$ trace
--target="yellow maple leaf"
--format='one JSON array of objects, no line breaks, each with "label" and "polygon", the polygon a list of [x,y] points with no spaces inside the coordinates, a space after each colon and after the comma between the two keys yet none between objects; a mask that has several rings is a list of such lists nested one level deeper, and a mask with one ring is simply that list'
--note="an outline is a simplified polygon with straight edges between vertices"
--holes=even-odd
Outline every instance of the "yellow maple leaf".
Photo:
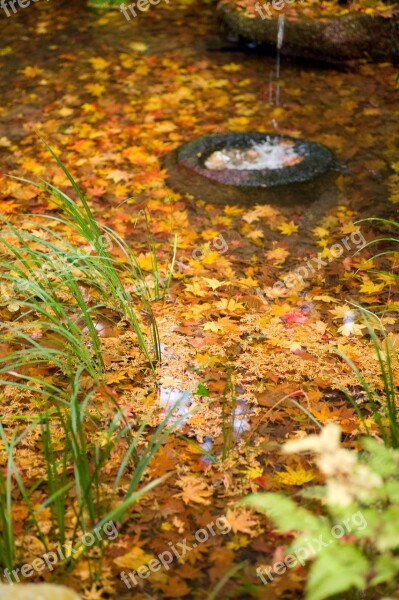
[{"label": "yellow maple leaf", "polygon": [[236,312],[245,311],[246,309],[244,305],[231,298],[229,299],[223,298],[216,304],[216,308],[220,310],[225,310],[231,312]]},{"label": "yellow maple leaf", "polygon": [[22,70],[19,72],[23,73],[26,77],[30,78],[34,78],[40,75],[44,72],[43,69],[40,68],[36,66],[27,66]]},{"label": "yellow maple leaf", "polygon": [[398,276],[388,272],[383,272],[378,275],[378,278],[386,284],[390,285],[394,285],[399,282],[398,281]]},{"label": "yellow maple leaf", "polygon": [[324,238],[328,237],[329,233],[329,231],[323,227],[316,227],[312,230],[314,234],[314,235],[319,238]]},{"label": "yellow maple leaf", "polygon": [[337,344],[337,349],[347,356],[350,359],[354,362],[356,362],[359,358],[359,356],[357,350],[352,345],[348,344]]},{"label": "yellow maple leaf", "polygon": [[119,183],[121,181],[125,180],[125,181],[129,180],[130,175],[127,171],[123,171],[119,169],[113,169],[107,173],[106,178],[111,180],[115,183]]},{"label": "yellow maple leaf", "polygon": [[227,72],[237,72],[241,70],[242,69],[242,65],[235,63],[230,63],[221,67],[222,69],[223,70]]},{"label": "yellow maple leaf", "polygon": [[100,97],[104,94],[105,90],[106,89],[104,85],[97,83],[89,83],[84,86],[87,91],[91,94],[96,97]]},{"label": "yellow maple leaf", "polygon": [[363,325],[357,324],[353,321],[348,321],[350,322],[345,323],[340,327],[338,329],[338,333],[341,333],[342,335],[347,337],[353,335],[357,336],[361,336],[363,334],[362,329],[363,329],[367,326]]},{"label": "yellow maple leaf", "polygon": [[269,205],[262,205],[264,206],[257,205],[254,209],[247,213],[242,217],[243,220],[250,224],[254,222],[258,221],[262,218],[273,219],[279,214],[278,211]]},{"label": "yellow maple leaf", "polygon": [[205,481],[195,476],[187,475],[188,476],[183,476],[177,481],[177,485],[182,488],[182,492],[176,495],[177,496],[182,498],[185,504],[188,504],[192,502],[206,505],[210,504],[209,498],[212,494],[212,491],[208,489]]},{"label": "yellow maple leaf", "polygon": [[206,285],[212,289],[214,291],[220,287],[221,287],[224,285],[228,284],[228,282],[218,280],[213,278],[208,278],[204,277],[202,278],[206,283]]},{"label": "yellow maple leaf", "polygon": [[222,225],[222,226],[227,228],[230,227],[232,219],[230,218],[232,217],[225,215],[214,216],[214,224],[217,225]]},{"label": "yellow maple leaf", "polygon": [[23,159],[20,163],[23,168],[24,169],[35,174],[36,175],[42,175],[44,171],[44,166],[32,158],[25,158],[27,159]]},{"label": "yellow maple leaf", "polygon": [[145,270],[146,271],[152,271],[153,265],[153,259],[152,254],[149,252],[145,254],[141,253],[137,258],[138,263],[141,269]]},{"label": "yellow maple leaf", "polygon": [[19,206],[17,202],[9,201],[5,202],[3,202],[1,208],[1,212],[4,214],[11,214],[15,212],[18,207]]},{"label": "yellow maple leaf", "polygon": [[157,160],[156,156],[144,151],[144,149],[140,146],[131,146],[125,149],[124,149],[122,153],[124,157],[128,159],[132,164],[139,166],[144,166],[154,164]]},{"label": "yellow maple leaf", "polygon": [[220,260],[220,256],[219,252],[215,251],[207,252],[205,249],[205,255],[201,262],[204,265],[211,265],[216,263]]},{"label": "yellow maple leaf", "polygon": [[219,233],[219,232],[213,229],[204,229],[201,234],[203,239],[206,241],[210,241],[218,237]]},{"label": "yellow maple leaf", "polygon": [[282,264],[285,260],[289,253],[287,250],[281,247],[276,247],[266,252],[266,258],[271,261],[275,265]]},{"label": "yellow maple leaf", "polygon": [[221,331],[225,333],[229,333],[236,332],[238,328],[238,324],[233,321],[228,317],[223,317],[215,321],[209,321],[203,325],[204,330],[208,330],[217,333]]},{"label": "yellow maple leaf", "polygon": [[198,281],[194,281],[191,283],[186,285],[185,290],[185,291],[190,293],[196,296],[201,297],[205,296],[206,292],[201,288],[201,286]]},{"label": "yellow maple leaf", "polygon": [[108,385],[115,383],[118,383],[125,379],[126,379],[127,376],[126,371],[111,371],[105,374],[105,380]]},{"label": "yellow maple leaf", "polygon": [[[173,231],[179,231],[189,228],[190,221],[189,220],[187,211],[174,211],[172,216],[167,224],[169,228]],[[196,236],[193,236],[195,240]]]},{"label": "yellow maple leaf", "polygon": [[219,325],[218,324],[217,322],[213,321],[209,321],[205,323],[202,326],[205,331],[211,331],[215,333],[219,333],[218,332],[223,330],[223,326]]},{"label": "yellow maple leaf", "polygon": [[196,363],[199,368],[205,368],[203,367],[213,366],[215,363],[220,362],[221,359],[217,356],[208,354],[204,354],[198,353],[195,358]]},{"label": "yellow maple leaf", "polygon": [[253,530],[258,527],[258,521],[255,517],[253,512],[249,509],[238,507],[234,507],[226,511],[226,518],[230,526],[233,533],[245,533],[250,535],[254,535],[258,532]]},{"label": "yellow maple leaf", "polygon": [[66,107],[64,107],[58,110],[58,114],[63,117],[67,117],[72,115],[73,113],[73,109]]},{"label": "yellow maple leaf", "polygon": [[255,230],[250,232],[246,234],[246,237],[250,239],[257,240],[262,239],[264,238],[264,234],[262,230],[258,229]]},{"label": "yellow maple leaf", "polygon": [[291,352],[294,352],[302,349],[302,347],[301,343],[297,342],[293,342],[289,344],[288,347]]},{"label": "yellow maple leaf", "polygon": [[332,420],[332,414],[329,407],[330,406],[324,405],[321,410],[319,410],[313,409],[313,414],[316,419],[322,423],[325,423]]},{"label": "yellow maple leaf", "polygon": [[85,103],[84,103],[81,108],[82,108],[84,112],[95,112],[96,110],[95,104]]},{"label": "yellow maple leaf", "polygon": [[141,42],[130,42],[132,43],[128,44],[131,49],[138,52],[146,52],[148,48],[148,47],[145,43]]},{"label": "yellow maple leaf", "polygon": [[247,547],[250,543],[251,541],[249,537],[242,534],[240,535],[236,535],[233,539],[228,541],[226,544],[226,548],[234,551],[243,548]]},{"label": "yellow maple leaf", "polygon": [[101,57],[95,57],[88,59],[88,61],[92,65],[95,70],[102,70],[106,69],[110,66],[110,62]]},{"label": "yellow maple leaf", "polygon": [[292,310],[292,306],[286,303],[282,304],[284,305],[274,305],[272,309],[272,314],[276,316],[280,316],[284,315]]},{"label": "yellow maple leaf", "polygon": [[350,306],[346,304],[344,304],[344,305],[333,308],[335,309],[330,309],[328,312],[332,314],[334,317],[334,319],[343,319],[351,317],[355,316],[354,315],[354,313]]},{"label": "yellow maple leaf", "polygon": [[297,232],[299,228],[298,224],[297,226],[293,221],[289,221],[291,222],[284,223],[278,227],[279,231],[281,231],[282,234],[286,235],[290,235]]},{"label": "yellow maple leaf", "polygon": [[246,287],[255,288],[259,287],[259,281],[251,277],[247,277],[243,278],[240,278],[238,281],[239,285],[242,286]]},{"label": "yellow maple leaf", "polygon": [[225,214],[228,215],[235,216],[241,214],[243,211],[243,209],[237,206],[231,205],[233,206],[225,206],[224,209]]},{"label": "yellow maple leaf", "polygon": [[152,555],[148,554],[144,551],[138,546],[133,546],[133,548],[126,554],[120,557],[114,558],[114,562],[117,566],[121,568],[133,570],[137,570],[140,566],[145,565],[155,557]]},{"label": "yellow maple leaf", "polygon": [[359,261],[356,265],[358,269],[358,270],[363,271],[372,270],[375,266],[375,265],[372,258],[367,259],[362,257],[359,257]]},{"label": "yellow maple leaf", "polygon": [[337,303],[338,301],[337,299],[331,296],[327,295],[320,295],[318,296],[314,296],[315,301],[316,300],[319,300],[326,303]]},{"label": "yellow maple leaf", "polygon": [[385,283],[376,284],[369,279],[366,279],[361,285],[359,289],[361,293],[370,294],[375,294],[383,290],[385,286]]},{"label": "yellow maple leaf", "polygon": [[276,473],[276,477],[282,484],[287,485],[293,485],[298,486],[308,482],[314,479],[315,475],[313,471],[304,469],[300,464],[294,468],[287,466],[285,467],[286,471],[282,472]]},{"label": "yellow maple leaf", "polygon": [[211,304],[206,302],[205,303],[192,306],[191,306],[189,310],[182,314],[187,319],[193,318],[197,318],[204,312],[205,312],[211,308]]},{"label": "yellow maple leaf", "polygon": [[256,479],[263,476],[263,468],[260,466],[253,466],[251,467],[250,467],[244,471],[246,476],[250,479]]}]

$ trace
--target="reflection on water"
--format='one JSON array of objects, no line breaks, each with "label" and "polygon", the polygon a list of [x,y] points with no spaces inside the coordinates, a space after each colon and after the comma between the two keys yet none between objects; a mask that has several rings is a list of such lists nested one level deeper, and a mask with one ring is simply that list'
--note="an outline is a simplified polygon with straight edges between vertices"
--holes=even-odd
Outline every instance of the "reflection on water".
[{"label": "reflection on water", "polygon": [[[185,10],[178,3],[168,10],[160,5],[128,23],[119,13],[102,16],[85,10],[84,4],[72,0],[66,4],[46,3],[45,11],[37,4],[0,23],[0,32],[5,50],[0,56],[2,106],[0,112],[0,138],[16,145],[12,152],[0,145],[1,172],[14,172],[25,177],[30,171],[21,158],[37,158],[40,145],[33,131],[40,125],[41,135],[64,150],[68,165],[74,167],[74,174],[102,213],[135,194],[143,201],[151,200],[155,189],[160,199],[166,196],[154,184],[161,169],[161,159],[172,149],[204,134],[234,131],[273,131],[278,123],[279,132],[323,143],[332,149],[346,172],[340,179],[339,201],[356,208],[371,207],[375,214],[386,209],[386,178],[388,165],[397,159],[397,121],[399,95],[395,87],[396,69],[386,63],[378,65],[356,64],[350,72],[323,71],[284,59],[284,70],[278,72],[281,91],[278,107],[269,96],[269,74],[276,76],[276,57],[211,48],[212,40],[220,34],[214,7],[194,3]],[[283,22],[281,18],[278,40],[283,45]],[[124,155],[131,147],[132,159],[128,165]],[[47,177],[49,166],[46,162],[40,175]]]},{"label": "reflection on water", "polygon": [[186,424],[192,413],[195,406],[190,392],[181,390],[177,388],[165,387],[161,386],[158,390],[158,394],[160,405],[162,412],[165,416],[173,411],[169,418],[169,422],[172,423],[179,421],[179,428]]},{"label": "reflection on water", "polygon": [[238,399],[237,402],[234,413],[233,422],[233,430],[237,439],[240,439],[243,434],[250,429],[249,414],[249,409],[246,401],[242,399]]}]

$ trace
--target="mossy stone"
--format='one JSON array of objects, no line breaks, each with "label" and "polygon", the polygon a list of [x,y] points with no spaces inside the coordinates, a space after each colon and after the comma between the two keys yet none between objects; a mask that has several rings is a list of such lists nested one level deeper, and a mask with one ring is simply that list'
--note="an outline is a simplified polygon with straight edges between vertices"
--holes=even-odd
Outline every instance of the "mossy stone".
[{"label": "mossy stone", "polygon": [[[168,172],[167,184],[177,192],[190,194],[195,197],[212,203],[237,204],[247,205],[255,203],[277,203],[283,205],[308,204],[316,200],[328,190],[334,182],[337,172],[335,158],[329,149],[322,145],[305,140],[258,132],[219,134],[201,137],[180,147],[165,158],[164,165]],[[245,170],[211,170],[206,168],[205,163],[210,154],[223,148],[244,148],[249,146],[251,141],[262,142],[268,139],[290,140],[294,145],[294,149],[305,158],[298,164],[279,169]]]},{"label": "mossy stone", "polygon": [[[333,63],[349,61],[353,59],[366,58],[374,60],[397,60],[399,56],[399,14],[395,14],[391,17],[374,16],[365,14],[346,14],[348,15],[326,17],[322,19],[303,17],[292,19],[288,16],[285,22],[284,40],[281,52],[284,55]],[[228,3],[221,2],[218,6],[219,13],[228,30],[245,39],[270,46],[276,46],[278,23],[278,18],[263,19],[259,16],[248,17],[240,8]]]}]

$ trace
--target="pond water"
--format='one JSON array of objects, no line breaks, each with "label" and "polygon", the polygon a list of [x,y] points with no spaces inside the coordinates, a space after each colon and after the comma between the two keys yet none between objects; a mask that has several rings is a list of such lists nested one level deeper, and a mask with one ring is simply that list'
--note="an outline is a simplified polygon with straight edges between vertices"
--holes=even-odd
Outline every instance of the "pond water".
[{"label": "pond water", "polygon": [[[15,144],[15,151],[0,145],[2,172],[20,170],[30,145],[39,145],[32,132],[36,127],[49,142],[60,145],[78,176],[88,178],[106,172],[114,154],[132,146],[154,156],[154,160],[132,156],[127,181],[141,179],[134,174],[156,170],[157,161],[168,149],[205,133],[256,130],[298,135],[325,144],[335,152],[343,167],[339,201],[359,208],[386,198],[385,180],[389,163],[395,159],[398,137],[397,117],[398,95],[394,88],[396,72],[389,64],[360,64],[345,72],[308,68],[282,59],[279,107],[269,103],[270,87],[274,81],[275,57],[217,49],[228,45],[219,36],[218,26],[211,7],[190,3],[160,6],[127,22],[120,12],[99,16],[86,10],[82,4],[56,2],[35,4],[0,22],[2,44],[0,134]],[[115,201],[111,184],[104,195]],[[94,151],[100,155],[96,160],[91,155]]]}]

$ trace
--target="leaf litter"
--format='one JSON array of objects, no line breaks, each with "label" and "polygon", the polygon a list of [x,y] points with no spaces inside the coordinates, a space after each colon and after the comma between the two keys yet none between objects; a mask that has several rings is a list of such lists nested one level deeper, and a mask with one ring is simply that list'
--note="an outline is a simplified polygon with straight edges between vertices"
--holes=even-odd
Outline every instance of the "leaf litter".
[{"label": "leaf litter", "polygon": [[[389,216],[399,200],[399,182],[395,132],[391,124],[399,112],[398,98],[394,91],[395,69],[389,65],[360,64],[354,72],[321,72],[284,67],[281,106],[268,105],[269,73],[274,67],[272,59],[249,56],[244,60],[233,52],[207,52],[207,37],[215,32],[212,11],[201,6],[202,19],[192,18],[197,3],[181,1],[172,7],[160,5],[134,22],[124,23],[119,14],[85,14],[76,25],[79,37],[67,51],[56,36],[68,34],[69,6],[51,14],[58,27],[47,28],[50,5],[24,16],[23,28],[40,36],[53,53],[29,52],[19,39],[22,21],[7,22],[6,49],[0,56],[1,67],[9,78],[12,70],[19,97],[3,78],[0,114],[0,159],[3,173],[46,179],[68,190],[63,176],[49,158],[34,131],[41,133],[76,176],[96,217],[129,241],[151,283],[151,267],[147,251],[145,226],[137,218],[138,210],[148,209],[162,269],[169,264],[172,235],[178,234],[177,267],[166,302],[152,303],[164,346],[162,363],[157,366],[156,380],[144,366],[133,335],[105,311],[98,316],[106,368],[105,384],[129,419],[137,423],[151,411],[150,424],[155,427],[173,402],[184,394],[179,431],[167,439],[145,473],[142,483],[166,474],[169,478],[134,505],[115,544],[106,550],[102,578],[92,586],[86,562],[77,563],[67,582],[91,599],[129,596],[119,579],[119,570],[137,568],[183,537],[192,543],[195,531],[225,513],[233,529],[228,536],[216,536],[179,561],[169,572],[155,573],[135,591],[134,598],[204,598],[204,590],[210,590],[235,562],[248,561],[223,590],[233,596],[250,583],[255,598],[297,597],[304,578],[295,572],[279,579],[272,591],[263,587],[254,570],[281,548],[282,539],[266,520],[235,504],[249,492],[281,489],[294,491],[317,478],[306,458],[281,457],[276,447],[288,437],[314,432],[316,427],[290,399],[302,404],[319,422],[338,421],[349,440],[363,431],[355,412],[340,392],[341,387],[357,390],[357,379],[334,350],[341,349],[379,390],[374,350],[352,303],[388,306],[387,325],[396,336],[397,279],[376,276],[368,247],[358,254],[356,246],[291,288],[272,287],[311,257],[328,257],[328,249],[356,229],[354,222],[365,214]],[[182,143],[206,133],[273,129],[276,122],[280,133],[308,138],[329,145],[350,169],[339,174],[337,203],[309,226],[307,207],[212,205],[168,189],[162,158]],[[1,175],[2,211],[13,222],[22,214],[58,213],[51,201],[35,189]],[[10,424],[14,414],[28,415],[40,409],[40,398],[9,384],[1,392],[4,425]],[[16,458],[20,474],[30,482],[47,474],[33,434],[20,445]],[[4,283],[0,293],[9,303],[1,312],[4,323],[14,323],[21,309]],[[96,390],[94,407],[105,419],[113,413],[100,389]],[[30,526],[23,503],[14,507],[20,535]],[[24,550],[26,557],[40,555],[40,541],[28,536]],[[377,229],[365,224],[360,227],[368,240],[378,235]],[[395,258],[381,259],[384,270],[396,272]],[[45,368],[39,375],[49,383],[61,378]],[[110,457],[109,472],[119,467],[120,457],[115,453]],[[42,526],[51,528],[49,512],[41,511]],[[212,242],[221,235],[226,244],[219,253]],[[40,339],[45,334],[32,325],[32,335]],[[166,31],[165,23],[177,32],[174,41]],[[7,338],[0,345],[0,353],[8,352]],[[37,489],[34,499],[39,505],[44,499]],[[119,484],[127,490],[127,476]]]}]

